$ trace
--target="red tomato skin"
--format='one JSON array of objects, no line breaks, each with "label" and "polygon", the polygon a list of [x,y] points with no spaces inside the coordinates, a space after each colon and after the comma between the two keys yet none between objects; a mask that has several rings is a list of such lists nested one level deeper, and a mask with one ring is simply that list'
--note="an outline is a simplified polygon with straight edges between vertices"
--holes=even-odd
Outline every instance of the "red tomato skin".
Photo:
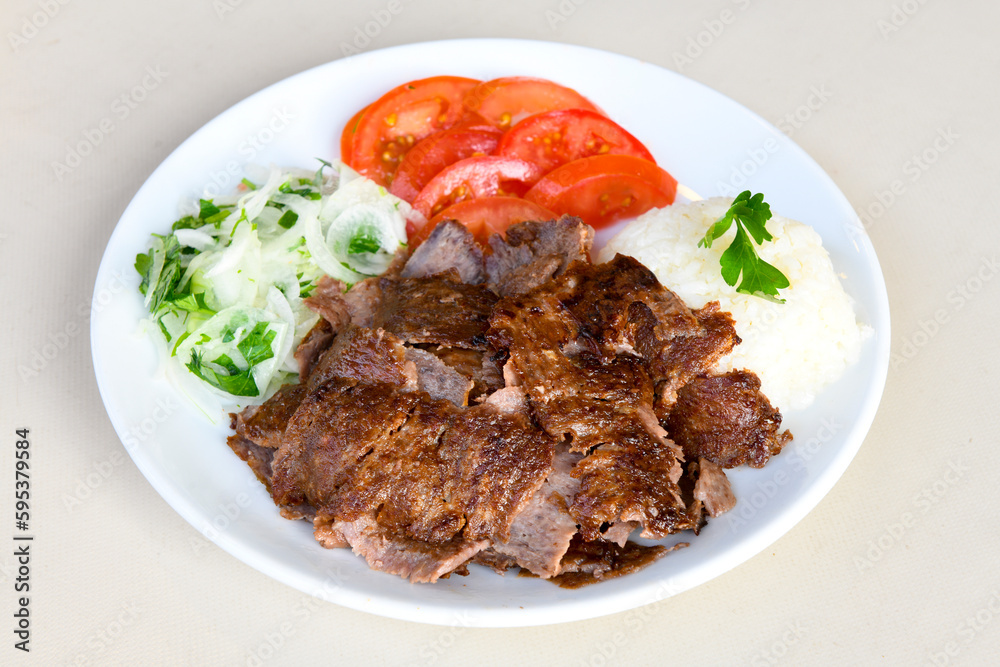
[{"label": "red tomato skin", "polygon": [[433,217],[442,210],[463,200],[492,196],[521,196],[541,178],[542,172],[538,166],[518,159],[494,156],[468,158],[455,163],[437,174],[424,188],[412,203],[412,207],[428,218]]},{"label": "red tomato skin", "polygon": [[491,155],[495,152],[502,133],[492,128],[488,130],[472,129],[450,129],[433,134],[420,141],[404,156],[389,188],[390,193],[412,203],[429,181],[444,169],[458,161],[479,155]]},{"label": "red tomato skin", "polygon": [[523,120],[506,133],[497,149],[497,155],[520,158],[537,164],[547,173],[562,165],[577,159],[605,154],[612,155],[629,155],[655,163],[653,156],[643,144],[626,130],[607,117],[592,111],[581,109],[568,109],[535,114]]},{"label": "red tomato skin", "polygon": [[480,83],[467,94],[463,103],[467,113],[475,113],[502,130],[506,130],[528,115],[561,109],[578,108],[602,113],[600,109],[586,98],[574,90],[545,79],[526,77],[504,77]]},{"label": "red tomato skin", "polygon": [[465,113],[462,102],[466,94],[481,81],[451,76],[438,76],[409,82],[393,89],[371,104],[361,117],[351,143],[351,153],[348,163],[360,173],[382,185],[388,185],[399,163],[407,151],[420,140],[433,133],[450,127],[460,121]]},{"label": "red tomato skin", "polygon": [[370,106],[369,104],[361,109],[349,119],[342,132],[340,142],[341,161],[351,167],[350,160],[352,156],[352,151],[353,139],[360,119]]},{"label": "red tomato skin", "polygon": [[670,174],[650,162],[630,156],[616,155],[602,155],[573,161],[549,173],[525,194],[525,198],[561,214],[578,216],[597,230],[620,219],[637,216],[652,208],[670,205],[675,199],[677,182]]}]

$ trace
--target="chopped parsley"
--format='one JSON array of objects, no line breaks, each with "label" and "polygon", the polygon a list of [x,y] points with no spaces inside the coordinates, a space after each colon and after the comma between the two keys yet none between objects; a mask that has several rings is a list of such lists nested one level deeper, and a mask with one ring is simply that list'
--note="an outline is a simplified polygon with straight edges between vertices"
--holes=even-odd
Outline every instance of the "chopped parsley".
[{"label": "chopped parsley", "polygon": [[[273,358],[274,354],[272,345],[276,335],[276,331],[268,329],[269,322],[258,322],[251,331],[245,334],[236,346],[248,366],[245,370],[240,369],[230,357],[223,353],[209,363],[204,360],[203,354],[196,350],[192,350],[191,360],[186,364],[191,372],[212,386],[235,396],[257,396],[261,393],[253,378],[252,369],[263,361]],[[241,325],[234,321],[226,329],[222,341],[227,342],[233,340],[236,331]]]},{"label": "chopped parsley", "polygon": [[347,254],[373,253],[377,252],[381,247],[381,239],[376,235],[370,233],[366,229],[351,237],[349,243]]},{"label": "chopped parsley", "polygon": [[215,205],[212,200],[199,199],[200,209],[199,216],[204,224],[211,224],[218,228],[221,222],[227,218],[233,212],[226,207],[222,208]]},{"label": "chopped parsley", "polygon": [[298,219],[298,214],[290,210],[286,210],[277,221],[278,225],[287,230],[294,226]]}]

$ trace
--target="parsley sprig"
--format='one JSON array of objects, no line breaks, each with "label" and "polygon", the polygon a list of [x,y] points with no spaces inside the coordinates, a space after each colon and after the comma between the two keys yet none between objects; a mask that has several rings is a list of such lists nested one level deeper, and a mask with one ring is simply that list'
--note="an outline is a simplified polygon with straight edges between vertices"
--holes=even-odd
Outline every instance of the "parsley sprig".
[{"label": "parsley sprig", "polygon": [[766,223],[772,216],[769,204],[764,202],[762,192],[754,195],[748,190],[738,195],[725,215],[713,224],[699,243],[699,247],[711,248],[713,242],[727,232],[735,221],[736,235],[731,245],[723,253],[720,259],[721,273],[727,284],[734,287],[742,274],[742,280],[736,290],[741,293],[757,296],[778,303],[784,303],[777,290],[789,287],[789,280],[781,271],[758,256],[750,237],[760,246],[766,241],[770,241],[774,238],[766,229]]}]

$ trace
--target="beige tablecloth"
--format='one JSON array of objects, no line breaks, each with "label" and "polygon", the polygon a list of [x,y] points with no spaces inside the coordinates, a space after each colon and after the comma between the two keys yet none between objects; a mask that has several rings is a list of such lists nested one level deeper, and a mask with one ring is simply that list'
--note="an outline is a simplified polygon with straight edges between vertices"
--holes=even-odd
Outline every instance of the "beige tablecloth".
[{"label": "beige tablecloth", "polygon": [[[7,0],[0,10],[0,137],[2,141],[0,237],[1,312],[0,479],[0,664],[64,665],[535,664],[819,664],[994,665],[1000,652],[1000,506],[997,501],[998,249],[1000,230],[992,196],[1000,179],[997,108],[1000,103],[1000,8],[991,2],[715,0],[706,3],[570,0],[447,3],[416,0],[281,3],[256,0],[165,2]],[[861,451],[829,495],[783,538],[736,569],[651,609],[587,621],[528,629],[454,629],[390,620],[319,602],[256,571],[209,543],[164,502],[131,462],[109,421],[97,391],[90,354],[88,308],[101,252],[126,204],[154,168],[185,138],[222,110],[270,83],[348,52],[444,38],[489,36],[539,39],[591,46],[636,57],[681,72],[735,99],[787,132],[831,175],[865,221],[884,270],[891,304],[893,361],[881,407]],[[18,558],[13,553],[15,430],[32,429],[31,653],[16,650]],[[87,155],[70,154],[84,142]]]}]

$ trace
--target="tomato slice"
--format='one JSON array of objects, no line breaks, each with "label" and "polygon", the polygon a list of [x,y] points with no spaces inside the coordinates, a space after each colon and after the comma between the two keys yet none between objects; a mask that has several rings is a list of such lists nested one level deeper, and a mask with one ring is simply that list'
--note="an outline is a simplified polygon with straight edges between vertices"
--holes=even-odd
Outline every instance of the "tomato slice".
[{"label": "tomato slice", "polygon": [[467,158],[451,165],[432,178],[411,204],[427,218],[432,218],[446,208],[464,200],[495,196],[521,196],[535,184],[543,174],[537,165],[518,159],[493,156]]},{"label": "tomato slice", "polygon": [[558,213],[577,216],[595,228],[604,227],[619,219],[637,216],[652,208],[670,205],[675,199],[677,182],[671,175],[651,162],[628,155],[602,155],[580,159],[566,164],[549,173],[525,194],[525,198]]},{"label": "tomato slice", "polygon": [[642,143],[622,127],[607,117],[592,111],[579,109],[567,109],[536,114],[521,121],[505,134],[497,150],[497,154],[526,160],[537,164],[547,173],[564,164],[580,158],[608,154],[630,155],[655,163],[654,158]]},{"label": "tomato slice", "polygon": [[424,137],[458,123],[464,113],[462,99],[480,82],[473,79],[450,76],[439,76],[407,83],[392,89],[376,101],[362,114],[351,142],[350,158],[347,162],[360,173],[383,185],[388,185],[405,153]]},{"label": "tomato slice", "polygon": [[411,237],[411,243],[419,244],[443,220],[456,220],[466,226],[482,246],[487,247],[490,236],[495,233],[503,234],[510,225],[526,221],[544,221],[556,219],[560,216],[549,210],[525,199],[501,196],[462,201],[443,210]]},{"label": "tomato slice", "polygon": [[490,155],[494,153],[502,134],[492,127],[488,130],[464,129],[452,129],[433,134],[420,141],[407,153],[400,163],[389,190],[392,194],[412,203],[429,181],[445,168],[461,160],[476,156]]},{"label": "tomato slice", "polygon": [[574,90],[544,79],[524,77],[504,77],[480,83],[467,94],[464,100],[464,105],[467,112],[477,114],[500,129],[507,130],[524,118],[530,115],[554,110],[576,108],[599,112],[599,108]]},{"label": "tomato slice", "polygon": [[358,125],[361,118],[370,106],[368,105],[359,110],[348,122],[345,126],[340,139],[340,145],[341,161],[350,166],[350,163],[353,139]]},{"label": "tomato slice", "polygon": [[503,131],[477,113],[466,110],[462,117],[451,129],[458,129],[477,130],[498,132],[503,133]]}]

